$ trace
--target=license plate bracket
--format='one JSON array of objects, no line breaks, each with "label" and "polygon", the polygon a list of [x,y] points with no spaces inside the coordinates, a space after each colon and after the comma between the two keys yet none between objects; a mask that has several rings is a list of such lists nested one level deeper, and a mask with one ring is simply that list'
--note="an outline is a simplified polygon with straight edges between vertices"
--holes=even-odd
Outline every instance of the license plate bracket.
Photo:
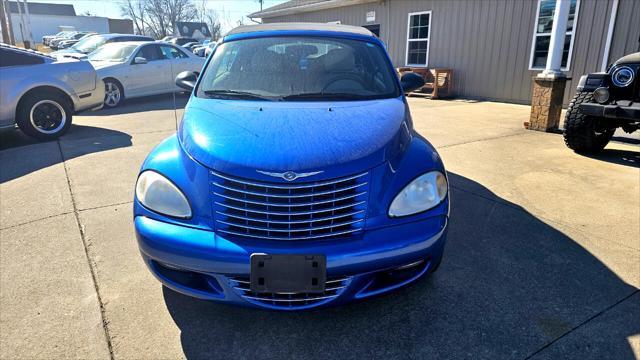
[{"label": "license plate bracket", "polygon": [[264,293],[321,293],[325,291],[326,275],[326,255],[274,254],[252,254],[250,260],[251,265],[250,282],[250,287],[253,292]]}]

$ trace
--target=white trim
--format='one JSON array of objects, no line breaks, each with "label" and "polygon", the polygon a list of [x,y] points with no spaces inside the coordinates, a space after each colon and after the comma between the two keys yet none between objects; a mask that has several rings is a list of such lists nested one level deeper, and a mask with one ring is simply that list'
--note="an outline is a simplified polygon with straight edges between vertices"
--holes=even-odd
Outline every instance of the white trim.
[{"label": "white trim", "polygon": [[263,19],[287,15],[294,15],[302,13],[344,7],[375,2],[380,0],[327,0],[308,4],[300,5],[272,10],[269,8],[246,15],[250,18],[259,18]]},{"label": "white trim", "polygon": [[[540,11],[541,0],[538,0],[536,12],[536,16],[534,24],[532,41],[530,53],[530,58],[528,70],[537,71],[544,70],[546,66],[538,67],[533,67],[533,61],[534,57],[535,49],[536,38],[540,36],[551,36],[551,34],[549,33],[538,34],[537,31],[538,24]],[[561,69],[563,71],[569,71],[571,63],[576,30],[578,25],[578,17],[580,5],[581,0],[576,0],[576,6],[574,16],[574,21],[572,30],[569,32],[565,32],[565,35],[571,35],[569,51],[566,66]]]},{"label": "white trim", "polygon": [[609,22],[606,41],[603,56],[601,67],[602,72],[606,71],[608,65],[608,61],[613,34],[616,22],[618,6],[619,4],[619,0],[613,0],[612,10]]},{"label": "white trim", "polygon": [[[408,13],[407,22],[406,50],[405,53],[405,66],[422,67],[428,67],[429,61],[429,55],[431,42],[430,35],[432,27],[432,11],[430,10],[428,11],[424,11]],[[429,14],[429,23],[427,37],[426,39],[410,39],[410,26],[411,16],[418,15],[422,14]],[[408,62],[409,44],[411,42],[415,42],[417,41],[427,41],[427,51],[426,55],[425,64],[411,64]]]}]

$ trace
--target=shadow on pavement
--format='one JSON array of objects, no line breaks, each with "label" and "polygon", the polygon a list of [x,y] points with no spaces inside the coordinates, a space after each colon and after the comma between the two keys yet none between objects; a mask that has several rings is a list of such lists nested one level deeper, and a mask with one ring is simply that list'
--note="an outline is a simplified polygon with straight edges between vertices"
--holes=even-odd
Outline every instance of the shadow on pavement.
[{"label": "shadow on pavement", "polygon": [[[39,142],[25,135],[17,129],[0,133],[0,183],[4,183],[36,171],[62,162],[63,160],[57,141]],[[65,136],[59,139],[65,149],[66,156],[65,160],[82,156],[88,154],[119,148],[131,146],[132,142],[129,134],[114,130],[96,127],[77,125],[73,124]],[[66,140],[68,136],[74,136],[81,134],[81,138],[77,140]]]},{"label": "shadow on pavement", "polygon": [[125,99],[117,108],[106,108],[96,111],[88,111],[81,114],[83,116],[98,116],[117,115],[137,113],[149,111],[181,109],[185,107],[189,99],[190,94],[180,93],[175,93],[175,106],[174,108],[173,94],[170,93],[130,99]]},{"label": "shadow on pavement", "polygon": [[[180,330],[184,354],[190,359],[217,358],[432,358],[525,358],[636,290],[622,280],[594,256],[560,231],[540,220],[522,208],[499,197],[480,184],[450,172],[452,204],[450,229],[443,264],[436,273],[412,286],[382,297],[341,307],[294,313],[273,312],[236,307],[194,299],[164,288],[163,293],[167,308]],[[612,324],[605,337],[595,334],[582,342],[596,351],[595,358],[634,358],[626,338],[640,330],[633,320],[624,325]]]},{"label": "shadow on pavement", "polygon": [[584,156],[594,159],[612,163],[620,165],[624,165],[632,167],[640,168],[640,152],[636,152],[632,151],[616,149],[609,149],[605,148],[602,152],[595,154],[584,154]]}]

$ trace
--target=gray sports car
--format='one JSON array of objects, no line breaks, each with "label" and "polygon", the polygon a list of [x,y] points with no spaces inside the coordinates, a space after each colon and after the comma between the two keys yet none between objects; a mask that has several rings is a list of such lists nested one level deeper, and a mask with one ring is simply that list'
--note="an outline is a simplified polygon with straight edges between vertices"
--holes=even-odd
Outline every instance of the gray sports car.
[{"label": "gray sports car", "polygon": [[71,124],[73,114],[83,110],[100,108],[104,100],[105,88],[101,79],[97,77],[95,70],[90,62],[66,58],[58,59],[39,52],[19,48],[0,43],[0,104],[0,128],[13,128],[16,124],[26,134],[41,140],[55,139],[65,133]]}]

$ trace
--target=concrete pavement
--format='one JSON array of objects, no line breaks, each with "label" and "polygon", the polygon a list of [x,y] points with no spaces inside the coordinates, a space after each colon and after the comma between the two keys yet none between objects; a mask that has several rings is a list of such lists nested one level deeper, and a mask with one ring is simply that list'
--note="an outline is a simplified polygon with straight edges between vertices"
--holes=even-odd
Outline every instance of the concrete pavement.
[{"label": "concrete pavement", "polygon": [[396,293],[346,307],[287,314],[232,307],[192,299],[163,288],[147,271],[138,253],[132,228],[131,203],[136,174],[143,159],[153,146],[176,130],[171,96],[127,102],[122,108],[75,116],[73,129],[58,142],[35,144],[16,132],[0,134],[0,229],[0,358],[112,358],[121,359],[266,357],[271,358],[543,358],[640,358],[640,147],[632,141],[613,143],[598,157],[578,156],[563,146],[561,135],[525,131],[521,124],[528,119],[529,107],[502,103],[410,99],[416,129],[437,147],[450,173],[452,200],[451,225],[444,262],[435,276]]}]

